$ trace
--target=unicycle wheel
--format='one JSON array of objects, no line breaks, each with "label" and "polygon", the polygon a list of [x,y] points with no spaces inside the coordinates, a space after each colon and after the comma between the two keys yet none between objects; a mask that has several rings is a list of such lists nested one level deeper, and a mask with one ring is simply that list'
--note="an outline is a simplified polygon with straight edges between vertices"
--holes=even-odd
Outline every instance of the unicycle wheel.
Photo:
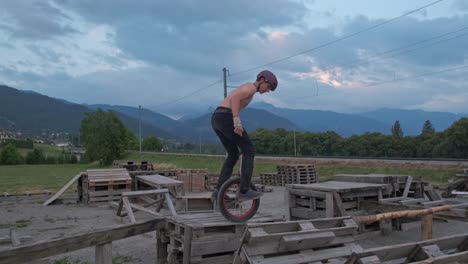
[{"label": "unicycle wheel", "polygon": [[[232,177],[223,184],[218,193],[217,199],[220,211],[225,218],[230,221],[235,222],[245,222],[252,218],[258,210],[260,203],[260,199],[251,200],[247,201],[239,201],[237,198],[238,194],[240,191],[240,177]],[[255,189],[255,186],[252,185],[252,188]]]}]

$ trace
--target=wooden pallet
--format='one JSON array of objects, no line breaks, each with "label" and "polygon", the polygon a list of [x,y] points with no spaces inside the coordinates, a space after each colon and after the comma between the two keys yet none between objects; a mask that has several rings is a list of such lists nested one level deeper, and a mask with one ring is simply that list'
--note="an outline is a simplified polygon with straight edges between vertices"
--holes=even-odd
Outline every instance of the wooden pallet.
[{"label": "wooden pallet", "polygon": [[201,192],[206,191],[206,184],[205,180],[208,173],[207,169],[179,169],[181,170],[177,170],[176,179],[180,181],[184,182],[184,190],[187,192]]},{"label": "wooden pallet", "polygon": [[[358,226],[350,217],[343,217],[337,218],[320,219],[304,221],[291,221],[279,223],[250,224],[244,235],[243,243],[236,255],[235,264],[256,263],[289,263],[293,264],[298,263],[307,263],[315,261],[320,261],[324,256],[331,257],[339,257],[355,251],[357,252],[363,249],[354,245],[351,247],[344,246],[354,241],[353,235],[357,233]],[[304,254],[313,251],[317,259],[309,261],[300,260]]]},{"label": "wooden pallet", "polygon": [[377,201],[384,195],[387,188],[387,184],[378,184],[351,182],[347,182],[329,181],[329,182],[310,184],[295,184],[287,185],[286,192],[286,198],[288,199],[290,219],[311,219],[319,217],[332,217],[348,215],[348,211],[359,210],[360,204],[363,200],[373,200]]},{"label": "wooden pallet", "polygon": [[83,174],[80,188],[81,192],[80,197],[84,203],[115,201],[119,200],[122,193],[124,192],[131,191],[132,180],[126,169],[92,169]]},{"label": "wooden pallet", "polygon": [[112,164],[113,169],[114,168],[123,168],[129,171],[153,171],[154,167],[151,161],[143,160],[114,160]]},{"label": "wooden pallet", "polygon": [[297,164],[295,165],[278,165],[277,168],[278,179],[281,181],[280,184],[282,186],[286,184],[304,184],[319,183],[319,176],[314,164]]}]

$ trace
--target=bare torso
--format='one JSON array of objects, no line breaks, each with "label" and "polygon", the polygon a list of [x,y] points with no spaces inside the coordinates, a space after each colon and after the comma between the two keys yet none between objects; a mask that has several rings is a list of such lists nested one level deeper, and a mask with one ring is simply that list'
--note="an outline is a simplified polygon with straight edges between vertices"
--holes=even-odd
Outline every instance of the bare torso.
[{"label": "bare torso", "polygon": [[245,108],[251,101],[257,90],[257,89],[253,83],[246,83],[237,88],[226,97],[219,105],[220,106],[232,109],[235,115],[236,106],[234,105],[238,99],[239,101],[239,107],[238,109],[239,111]]}]

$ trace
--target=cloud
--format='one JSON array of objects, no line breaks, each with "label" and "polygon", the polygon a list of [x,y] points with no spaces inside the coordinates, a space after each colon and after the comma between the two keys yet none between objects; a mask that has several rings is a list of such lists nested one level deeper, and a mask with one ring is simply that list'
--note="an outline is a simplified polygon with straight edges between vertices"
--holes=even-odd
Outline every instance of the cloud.
[{"label": "cloud", "polygon": [[10,38],[37,39],[41,40],[50,38],[56,36],[60,36],[77,32],[76,28],[73,27],[71,18],[69,16],[56,6],[51,4],[50,2],[38,0],[32,0],[30,1],[2,1],[0,4],[0,17],[2,22],[0,22],[0,29],[10,35]]},{"label": "cloud", "polygon": [[[265,67],[278,74],[280,86],[274,93],[255,97],[282,107],[330,110],[346,112],[361,111],[382,107],[405,108],[419,106],[429,108],[445,104],[458,112],[462,104],[451,104],[443,95],[466,96],[460,88],[467,84],[462,71],[394,82],[399,79],[462,65],[467,61],[468,29],[404,49],[400,48],[460,29],[466,24],[468,15],[449,15],[433,18],[430,14],[404,17],[382,26],[332,44],[326,44],[385,21],[370,15],[339,17],[340,11],[333,11],[333,19],[339,19],[339,26],[316,26],[307,22],[310,12],[324,14],[330,11],[314,9],[314,2],[292,1],[198,1],[180,0],[171,2],[147,0],[135,2],[126,1],[55,0],[42,2],[19,1],[0,5],[0,17],[9,18],[0,23],[0,39],[9,40],[1,45],[0,78],[5,82],[15,83],[20,88],[37,90],[49,95],[77,102],[140,105],[178,116],[183,112],[200,110],[216,104],[222,99],[223,88],[221,83],[209,88],[207,85],[222,78],[222,67],[229,69],[228,85],[238,85],[255,80],[256,73]],[[136,91],[129,96],[129,89]]]}]

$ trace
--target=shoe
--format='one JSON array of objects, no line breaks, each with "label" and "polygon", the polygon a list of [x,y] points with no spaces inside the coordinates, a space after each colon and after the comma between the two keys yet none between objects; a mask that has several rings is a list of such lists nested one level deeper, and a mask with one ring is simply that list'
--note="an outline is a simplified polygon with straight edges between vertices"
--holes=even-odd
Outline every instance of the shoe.
[{"label": "shoe", "polygon": [[260,198],[263,194],[263,193],[251,190],[248,191],[244,193],[239,193],[238,198],[239,201],[245,201],[252,200]]}]

